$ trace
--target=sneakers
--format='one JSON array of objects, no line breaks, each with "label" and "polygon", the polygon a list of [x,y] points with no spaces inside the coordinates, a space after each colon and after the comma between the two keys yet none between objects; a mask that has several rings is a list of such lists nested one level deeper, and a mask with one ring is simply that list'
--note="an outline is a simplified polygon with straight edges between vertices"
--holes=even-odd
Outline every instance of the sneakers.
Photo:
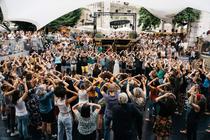
[{"label": "sneakers", "polygon": [[180,133],[185,134],[187,134],[187,130],[185,129],[186,130],[181,130]]},{"label": "sneakers", "polygon": [[177,111],[173,113],[176,113],[174,114],[181,116],[183,114]]},{"label": "sneakers", "polygon": [[1,117],[2,121],[3,121],[7,120],[7,116],[2,115]]},{"label": "sneakers", "polygon": [[52,134],[51,138],[52,137],[53,138],[57,138],[57,135],[56,134]]},{"label": "sneakers", "polygon": [[11,137],[13,137],[19,134],[18,130],[17,132],[16,130],[15,132],[10,134]]},{"label": "sneakers", "polygon": [[7,134],[11,133],[10,129],[8,129],[6,130]]},{"label": "sneakers", "polygon": [[204,112],[204,114],[210,116],[210,112]]},{"label": "sneakers", "polygon": [[210,133],[210,129],[208,129],[204,130],[208,133]]}]

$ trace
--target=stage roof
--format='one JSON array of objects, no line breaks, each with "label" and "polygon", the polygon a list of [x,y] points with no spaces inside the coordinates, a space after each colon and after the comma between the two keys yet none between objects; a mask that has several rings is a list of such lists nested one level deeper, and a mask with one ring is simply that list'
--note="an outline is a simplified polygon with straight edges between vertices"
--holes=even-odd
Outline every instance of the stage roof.
[{"label": "stage roof", "polygon": [[[37,26],[37,30],[43,27],[52,21],[58,18],[67,13],[79,8],[84,7],[95,2],[99,2],[103,0],[0,0],[0,4],[3,14],[5,22],[6,21],[24,21],[32,23]],[[208,0],[117,0],[119,1],[128,2],[132,4],[134,4],[140,7],[144,7],[150,11],[151,13],[160,18],[166,21],[170,22],[173,16],[175,15],[182,10],[188,7],[194,8],[200,10],[208,12],[210,12],[210,1]]]}]

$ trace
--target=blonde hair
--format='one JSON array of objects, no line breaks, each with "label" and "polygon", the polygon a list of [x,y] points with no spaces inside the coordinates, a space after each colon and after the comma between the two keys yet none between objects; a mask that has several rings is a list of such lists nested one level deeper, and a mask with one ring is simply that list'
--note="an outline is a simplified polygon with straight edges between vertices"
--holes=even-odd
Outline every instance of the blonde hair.
[{"label": "blonde hair", "polygon": [[142,89],[138,87],[137,87],[133,89],[133,93],[135,97],[140,96],[142,93]]},{"label": "blonde hair", "polygon": [[118,100],[119,104],[127,104],[128,100],[128,97],[126,93],[123,92],[118,95]]}]

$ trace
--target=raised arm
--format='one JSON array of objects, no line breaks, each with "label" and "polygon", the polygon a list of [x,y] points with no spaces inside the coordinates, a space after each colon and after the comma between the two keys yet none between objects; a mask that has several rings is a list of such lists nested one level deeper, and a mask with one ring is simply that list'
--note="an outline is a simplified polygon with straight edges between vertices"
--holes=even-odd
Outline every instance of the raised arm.
[{"label": "raised arm", "polygon": [[98,114],[101,109],[101,106],[98,104],[92,103],[88,103],[88,105],[93,106],[97,107],[96,108],[95,110]]},{"label": "raised arm", "polygon": [[78,87],[79,81],[76,81],[73,85],[76,91],[78,92],[80,89]]},{"label": "raised arm", "polygon": [[24,81],[24,89],[25,89],[24,93],[21,98],[22,98],[23,101],[27,98],[28,94],[28,88],[26,83],[26,79],[24,77],[23,83]]},{"label": "raised arm", "polygon": [[173,96],[175,97],[175,95],[171,93],[167,93],[165,94],[160,96],[155,99],[155,102],[157,102],[164,98],[168,98],[167,97],[172,95]]},{"label": "raised arm", "polygon": [[144,78],[141,80],[143,87],[143,95],[145,99],[146,97],[146,86],[147,80],[148,79]]},{"label": "raised arm", "polygon": [[102,95],[105,94],[106,94],[104,90],[105,87],[107,87],[108,83],[106,83],[101,87],[100,91]]},{"label": "raised arm", "polygon": [[159,79],[157,78],[154,79],[148,83],[148,86],[151,88],[155,89],[157,87],[152,86],[151,84],[157,80]]},{"label": "raised arm", "polygon": [[128,82],[126,89],[126,91],[129,97],[131,98],[133,96],[130,91],[130,83]]},{"label": "raised arm", "polygon": [[166,92],[161,88],[168,85],[170,85],[170,82],[162,84],[158,86],[157,85],[157,90],[163,93]]},{"label": "raised arm", "polygon": [[78,108],[79,106],[83,104],[84,103],[79,103],[77,104],[72,107],[72,111],[76,114],[78,114],[79,113]]},{"label": "raised arm", "polygon": [[77,94],[74,93],[73,95],[74,96],[66,100],[66,103],[69,104],[76,100],[78,98]]}]

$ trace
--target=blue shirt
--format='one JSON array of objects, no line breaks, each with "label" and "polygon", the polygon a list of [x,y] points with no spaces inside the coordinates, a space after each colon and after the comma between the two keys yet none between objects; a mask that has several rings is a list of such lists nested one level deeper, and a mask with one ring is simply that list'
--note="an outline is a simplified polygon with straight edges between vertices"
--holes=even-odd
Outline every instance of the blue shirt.
[{"label": "blue shirt", "polygon": [[116,105],[118,104],[118,95],[116,92],[114,96],[111,96],[107,94],[103,94],[104,100],[105,98],[106,105],[105,112],[105,116],[109,118],[112,118],[112,108]]},{"label": "blue shirt", "polygon": [[55,57],[55,64],[60,64],[61,62],[61,57],[59,56],[60,57]]},{"label": "blue shirt", "polygon": [[210,80],[207,78],[204,80],[203,87],[208,88],[210,87]]},{"label": "blue shirt", "polygon": [[51,91],[46,93],[42,96],[39,96],[39,100],[40,104],[39,102],[39,108],[41,113],[49,113],[53,108],[52,102],[53,92]]}]

